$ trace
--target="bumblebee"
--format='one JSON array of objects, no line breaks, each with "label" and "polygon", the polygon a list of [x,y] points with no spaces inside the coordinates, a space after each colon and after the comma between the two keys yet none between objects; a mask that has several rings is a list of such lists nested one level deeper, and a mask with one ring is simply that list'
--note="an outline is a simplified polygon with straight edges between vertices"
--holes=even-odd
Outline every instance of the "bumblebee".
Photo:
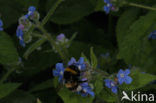
[{"label": "bumblebee", "polygon": [[78,67],[74,65],[71,65],[65,69],[63,77],[64,81],[64,83],[66,87],[67,88],[72,91],[76,92],[77,91],[81,91],[80,84],[84,82],[87,82],[87,80],[83,81],[81,79],[81,75],[82,71],[80,71]]}]

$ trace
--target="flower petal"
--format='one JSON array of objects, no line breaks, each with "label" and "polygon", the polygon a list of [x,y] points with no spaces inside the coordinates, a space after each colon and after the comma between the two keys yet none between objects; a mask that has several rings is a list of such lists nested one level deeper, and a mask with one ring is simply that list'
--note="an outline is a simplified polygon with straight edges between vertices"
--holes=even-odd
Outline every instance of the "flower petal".
[{"label": "flower petal", "polygon": [[130,70],[128,69],[126,69],[124,74],[126,75],[130,74]]},{"label": "flower petal", "polygon": [[0,26],[3,26],[3,22],[0,18]]},{"label": "flower petal", "polygon": [[28,9],[28,11],[30,11],[34,12],[36,9],[34,6],[30,6]]},{"label": "flower petal", "polygon": [[4,28],[0,27],[0,31],[3,31],[3,29]]},{"label": "flower petal", "polygon": [[132,82],[132,78],[128,76],[126,76],[125,81],[126,84],[130,84]]},{"label": "flower petal", "polygon": [[111,80],[107,79],[105,79],[104,82],[105,82],[105,86],[109,88],[111,88]]},{"label": "flower petal", "polygon": [[23,47],[25,47],[25,43],[23,39],[19,41],[20,45]]},{"label": "flower petal", "polygon": [[56,70],[60,71],[63,70],[64,71],[63,63],[57,63],[56,66]]},{"label": "flower petal", "polygon": [[68,61],[68,66],[72,65],[72,64],[76,63],[76,60],[73,56],[69,62]]},{"label": "flower petal", "polygon": [[80,66],[80,70],[85,70],[86,68],[86,64],[81,64]]},{"label": "flower petal", "polygon": [[104,0],[105,3],[110,3],[110,0]]},{"label": "flower petal", "polygon": [[82,97],[86,97],[88,94],[89,93],[80,93]]},{"label": "flower petal", "polygon": [[124,74],[124,71],[121,69],[120,69],[117,75],[118,79],[122,78],[121,77],[120,74]]},{"label": "flower petal", "polygon": [[112,88],[112,92],[116,94],[117,92],[117,87],[116,86]]},{"label": "flower petal", "polygon": [[81,56],[78,62],[79,64],[83,64],[84,62],[84,58],[82,57]]},{"label": "flower petal", "polygon": [[59,72],[55,70],[53,70],[53,76],[58,76],[59,74]]},{"label": "flower petal", "polygon": [[93,91],[92,91],[88,91],[88,94],[92,96],[93,98],[95,95]]},{"label": "flower petal", "polygon": [[61,82],[63,77],[63,76],[60,75],[58,81]]},{"label": "flower petal", "polygon": [[110,8],[106,6],[104,6],[104,11],[108,14],[110,12]]},{"label": "flower petal", "polygon": [[59,41],[60,41],[64,40],[65,36],[62,32],[61,34],[60,34],[55,38]]},{"label": "flower petal", "polygon": [[125,78],[118,78],[118,81],[120,85],[124,83],[123,82],[125,81]]}]

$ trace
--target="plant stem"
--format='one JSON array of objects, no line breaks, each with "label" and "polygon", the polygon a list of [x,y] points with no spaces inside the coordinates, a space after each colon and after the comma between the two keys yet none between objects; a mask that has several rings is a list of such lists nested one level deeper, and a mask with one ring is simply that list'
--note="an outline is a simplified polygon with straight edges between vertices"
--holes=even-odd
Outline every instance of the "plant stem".
[{"label": "plant stem", "polygon": [[108,73],[101,70],[95,69],[94,68],[93,72],[97,73],[105,78],[108,78],[109,76],[109,74]]},{"label": "plant stem", "polygon": [[12,68],[8,70],[6,74],[4,75],[0,81],[0,84],[4,82],[7,78],[7,77],[17,68],[13,67]]},{"label": "plant stem", "polygon": [[139,4],[133,3],[126,3],[130,6],[137,7],[145,9],[152,10],[156,11],[156,8],[151,7]]},{"label": "plant stem", "polygon": [[120,97],[121,99],[121,92],[119,87],[118,90],[117,97],[118,103],[121,103]]},{"label": "plant stem", "polygon": [[66,62],[68,62],[68,60],[61,51],[60,49],[56,44],[51,35],[47,33],[47,32],[43,27],[39,25],[38,27],[43,33],[47,38],[53,48],[54,47],[56,49],[62,59]]},{"label": "plant stem", "polygon": [[40,38],[44,38],[46,37],[42,35],[37,33],[32,33],[34,34],[30,34],[34,37]]},{"label": "plant stem", "polygon": [[63,0],[57,0],[57,2],[55,4],[49,11],[42,21],[41,26],[44,26],[47,22],[49,19],[53,14],[56,9]]}]

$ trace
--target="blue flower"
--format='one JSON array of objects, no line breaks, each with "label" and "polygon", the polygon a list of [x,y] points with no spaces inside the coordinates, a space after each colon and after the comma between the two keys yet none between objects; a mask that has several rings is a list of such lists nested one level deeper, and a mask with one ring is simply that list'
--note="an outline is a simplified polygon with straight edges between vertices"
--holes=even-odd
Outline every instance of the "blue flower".
[{"label": "blue flower", "polygon": [[79,69],[80,70],[85,70],[86,69],[86,65],[84,61],[84,58],[82,57],[81,56],[77,63],[76,59],[74,58],[73,56],[69,62],[68,61],[68,66],[73,65],[77,66]]},{"label": "blue flower", "polygon": [[28,13],[24,16],[27,18],[30,16],[32,16],[36,10],[37,9],[33,6],[30,6],[28,9]]},{"label": "blue flower", "polygon": [[63,41],[65,39],[65,35],[62,33],[60,34],[55,38],[59,41]]},{"label": "blue flower", "polygon": [[114,81],[113,81],[109,79],[105,79],[104,82],[105,82],[105,86],[111,89],[112,91],[112,92],[116,94],[117,92],[117,87]]},{"label": "blue flower", "polygon": [[73,56],[69,62],[68,61],[68,66],[69,66],[76,63],[76,60]]},{"label": "blue flower", "polygon": [[3,22],[0,18],[0,31],[3,31]]},{"label": "blue flower", "polygon": [[149,41],[151,39],[156,39],[156,30],[155,30],[149,34],[148,37]]},{"label": "blue flower", "polygon": [[36,8],[34,6],[30,6],[28,9],[29,12],[35,12],[36,10]]},{"label": "blue flower", "polygon": [[93,92],[91,87],[89,86],[87,82],[80,84],[82,90],[78,92],[77,93],[84,97],[89,96],[89,95],[93,97],[95,96],[94,92]]},{"label": "blue flower", "polygon": [[104,6],[104,11],[108,14],[110,11],[112,7],[112,2],[111,4],[110,0],[104,0],[104,1],[106,4],[106,6]]},{"label": "blue flower", "polygon": [[53,70],[53,76],[58,77],[59,77],[59,82],[61,82],[63,78],[64,71],[64,67],[62,63],[58,63],[56,64],[56,68],[57,69]]},{"label": "blue flower", "polygon": [[128,75],[130,74],[130,70],[128,69],[127,68],[124,72],[122,69],[120,69],[117,75],[118,81],[120,85],[123,84],[124,81],[126,84],[130,84],[132,82],[132,78],[129,76]]},{"label": "blue flower", "polygon": [[21,23],[17,28],[16,33],[17,38],[18,37],[20,45],[24,47],[25,47],[25,44],[23,36],[24,36],[24,32],[23,31],[24,27]]}]

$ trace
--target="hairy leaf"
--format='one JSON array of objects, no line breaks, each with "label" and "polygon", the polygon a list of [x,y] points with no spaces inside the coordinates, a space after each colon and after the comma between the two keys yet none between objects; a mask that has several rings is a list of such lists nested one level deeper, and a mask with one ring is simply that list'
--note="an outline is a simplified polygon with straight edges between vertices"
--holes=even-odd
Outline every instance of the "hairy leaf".
[{"label": "hairy leaf", "polygon": [[[67,0],[63,2],[62,2],[56,10],[51,20],[56,23],[59,24],[69,24],[75,22],[79,20],[85,16],[86,16],[93,12],[94,8],[94,6],[91,2],[90,0]],[[56,1],[57,0],[48,0],[46,7],[47,7],[47,10],[51,8]]]},{"label": "hairy leaf", "polygon": [[18,55],[17,51],[14,45],[12,40],[9,35],[4,32],[0,32],[0,63],[3,64],[11,64],[19,62],[18,61],[19,56]]},{"label": "hairy leaf", "polygon": [[7,83],[3,84],[0,84],[0,99],[1,99],[8,95],[15,90],[22,84],[19,83]]}]

